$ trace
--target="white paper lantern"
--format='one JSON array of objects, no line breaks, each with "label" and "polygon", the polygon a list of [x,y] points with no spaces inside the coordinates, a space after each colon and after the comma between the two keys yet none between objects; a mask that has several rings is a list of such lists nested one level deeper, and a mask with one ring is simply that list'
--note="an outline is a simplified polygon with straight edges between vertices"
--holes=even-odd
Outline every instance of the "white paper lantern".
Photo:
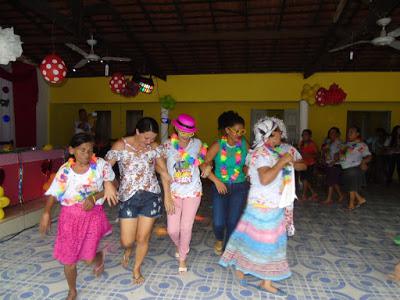
[{"label": "white paper lantern", "polygon": [[19,35],[15,35],[13,28],[7,28],[3,29],[0,26],[0,64],[7,65],[10,61],[14,61],[22,55],[22,43]]}]

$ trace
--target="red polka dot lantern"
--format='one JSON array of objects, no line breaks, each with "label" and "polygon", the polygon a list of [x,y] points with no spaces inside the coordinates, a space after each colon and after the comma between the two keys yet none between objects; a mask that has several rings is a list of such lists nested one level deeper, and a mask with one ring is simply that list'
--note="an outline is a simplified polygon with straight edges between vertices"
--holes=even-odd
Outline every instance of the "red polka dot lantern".
[{"label": "red polka dot lantern", "polygon": [[122,93],[126,86],[126,80],[123,74],[121,73],[115,73],[111,78],[109,83],[110,89],[111,87],[112,92],[120,94],[121,93]]},{"label": "red polka dot lantern", "polygon": [[42,62],[40,66],[40,71],[44,79],[48,82],[58,84],[64,81],[65,78],[67,74],[67,70],[65,62],[61,59],[61,57],[56,54],[50,54],[45,57]]}]

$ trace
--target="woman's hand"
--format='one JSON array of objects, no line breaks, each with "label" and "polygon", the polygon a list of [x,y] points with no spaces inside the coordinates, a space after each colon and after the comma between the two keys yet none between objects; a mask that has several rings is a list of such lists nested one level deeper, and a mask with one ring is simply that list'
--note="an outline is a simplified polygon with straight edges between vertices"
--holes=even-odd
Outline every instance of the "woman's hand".
[{"label": "woman's hand", "polygon": [[293,162],[293,157],[290,153],[286,153],[279,159],[279,163],[280,163],[285,166],[286,165]]},{"label": "woman's hand", "polygon": [[168,215],[171,215],[175,213],[175,207],[173,199],[173,197],[169,194],[164,196],[164,203],[165,209]]},{"label": "woman's hand", "polygon": [[228,191],[226,185],[222,182],[220,180],[216,180],[218,181],[214,181],[216,182],[214,183],[217,190],[219,194],[227,194]]},{"label": "woman's hand", "polygon": [[107,181],[105,182],[104,183],[104,199],[106,200],[110,207],[118,204],[118,196],[116,188],[113,182]]},{"label": "woman's hand", "polygon": [[207,164],[208,165],[204,165],[206,166],[202,168],[201,177],[203,178],[207,178],[210,174],[212,170],[212,166]]},{"label": "woman's hand", "polygon": [[95,205],[95,200],[93,196],[92,195],[88,197],[84,200],[83,204],[83,208],[85,211],[89,211],[89,210],[93,209],[93,208]]},{"label": "woman's hand", "polygon": [[41,217],[39,225],[39,231],[42,236],[46,235],[50,230],[51,228],[51,217],[49,212],[44,212]]}]

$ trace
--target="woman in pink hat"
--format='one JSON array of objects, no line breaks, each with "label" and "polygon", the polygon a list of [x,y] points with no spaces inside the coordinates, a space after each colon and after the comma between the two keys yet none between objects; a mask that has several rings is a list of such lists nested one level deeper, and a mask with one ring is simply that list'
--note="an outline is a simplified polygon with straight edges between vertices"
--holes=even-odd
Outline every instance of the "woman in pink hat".
[{"label": "woman in pink hat", "polygon": [[[175,255],[179,260],[179,273],[187,272],[186,258],[189,251],[189,246],[191,239],[193,223],[201,200],[202,190],[202,184],[199,176],[206,176],[210,169],[203,166],[203,164],[207,148],[199,139],[193,137],[197,130],[194,118],[186,114],[180,114],[172,123],[176,132],[164,143],[164,147],[167,164],[168,173],[172,178],[170,189],[174,204],[174,213],[167,216],[168,229],[168,233],[177,248]],[[200,174],[199,166],[204,171]]]}]

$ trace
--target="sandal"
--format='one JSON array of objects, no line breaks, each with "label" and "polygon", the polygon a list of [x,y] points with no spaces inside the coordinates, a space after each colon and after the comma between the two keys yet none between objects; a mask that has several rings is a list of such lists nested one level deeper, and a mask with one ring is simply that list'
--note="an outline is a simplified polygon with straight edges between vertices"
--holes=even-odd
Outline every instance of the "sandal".
[{"label": "sandal", "polygon": [[98,277],[104,272],[105,256],[105,251],[101,251],[101,253],[102,261],[100,265],[94,267],[93,272],[96,277]]}]

